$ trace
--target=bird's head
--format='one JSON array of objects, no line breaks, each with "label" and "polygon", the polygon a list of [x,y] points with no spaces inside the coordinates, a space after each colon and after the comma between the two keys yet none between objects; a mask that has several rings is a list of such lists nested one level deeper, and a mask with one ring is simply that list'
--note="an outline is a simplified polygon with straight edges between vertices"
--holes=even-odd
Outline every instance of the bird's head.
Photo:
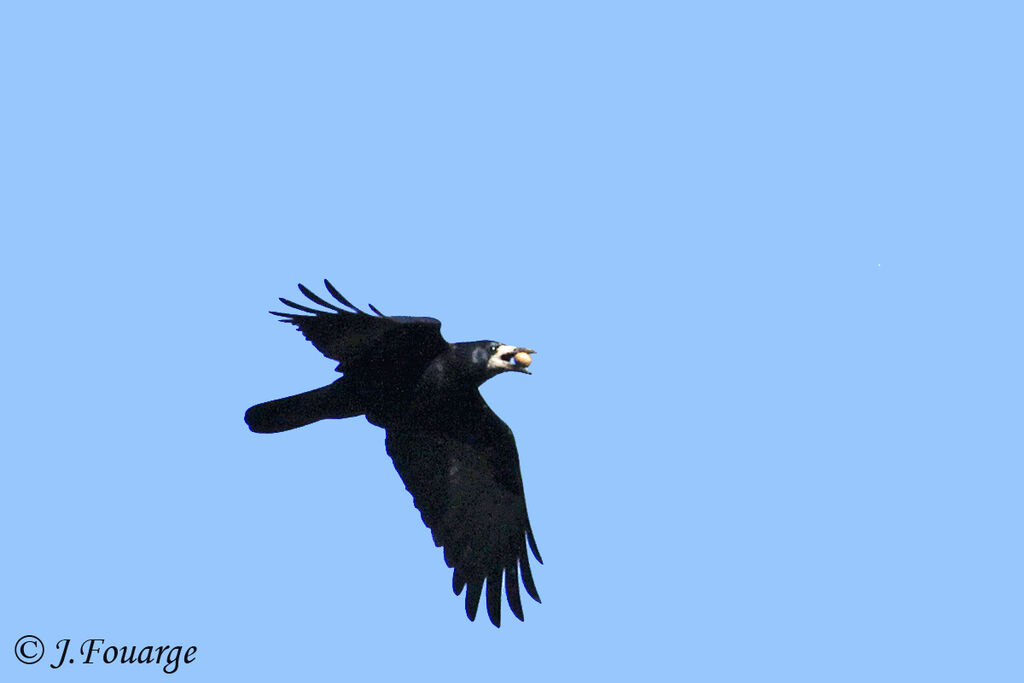
[{"label": "bird's head", "polygon": [[461,350],[465,352],[469,363],[473,369],[472,374],[480,378],[481,382],[507,371],[513,371],[531,374],[527,368],[533,362],[530,354],[537,353],[532,349],[507,345],[499,342],[487,340],[465,344]]}]

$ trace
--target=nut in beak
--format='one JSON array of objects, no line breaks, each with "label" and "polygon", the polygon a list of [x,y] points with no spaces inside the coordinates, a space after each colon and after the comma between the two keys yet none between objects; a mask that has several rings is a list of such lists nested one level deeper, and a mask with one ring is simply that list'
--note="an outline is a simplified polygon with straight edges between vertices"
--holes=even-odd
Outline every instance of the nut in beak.
[{"label": "nut in beak", "polygon": [[532,374],[526,368],[531,365],[532,361],[530,354],[536,353],[535,350],[523,347],[516,347],[514,357],[513,355],[514,364],[513,369],[523,372],[527,374]]}]

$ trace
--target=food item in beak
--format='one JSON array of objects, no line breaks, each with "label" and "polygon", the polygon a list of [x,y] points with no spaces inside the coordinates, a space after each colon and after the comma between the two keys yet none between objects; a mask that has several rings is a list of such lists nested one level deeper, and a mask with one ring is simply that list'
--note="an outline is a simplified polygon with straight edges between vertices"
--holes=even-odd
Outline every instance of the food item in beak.
[{"label": "food item in beak", "polygon": [[515,354],[514,358],[517,364],[522,366],[527,367],[532,363],[532,359],[530,355],[523,351],[521,351]]}]

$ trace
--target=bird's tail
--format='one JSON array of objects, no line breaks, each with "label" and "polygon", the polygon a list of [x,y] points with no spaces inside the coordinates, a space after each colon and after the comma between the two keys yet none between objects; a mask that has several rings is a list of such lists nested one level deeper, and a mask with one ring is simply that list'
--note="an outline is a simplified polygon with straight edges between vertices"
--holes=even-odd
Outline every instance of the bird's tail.
[{"label": "bird's tail", "polygon": [[339,380],[329,385],[292,396],[262,403],[251,407],[246,411],[244,419],[251,431],[259,433],[274,433],[289,430],[307,425],[322,419],[352,417],[365,412],[345,393]]}]

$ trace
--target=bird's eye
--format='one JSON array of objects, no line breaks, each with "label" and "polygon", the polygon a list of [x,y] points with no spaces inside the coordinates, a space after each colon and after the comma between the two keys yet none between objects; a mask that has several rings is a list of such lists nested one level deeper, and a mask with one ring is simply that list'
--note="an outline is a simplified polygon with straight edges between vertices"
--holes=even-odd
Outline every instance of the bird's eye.
[{"label": "bird's eye", "polygon": [[492,354],[496,353],[500,345],[496,343],[492,343],[490,346],[490,353]]}]

